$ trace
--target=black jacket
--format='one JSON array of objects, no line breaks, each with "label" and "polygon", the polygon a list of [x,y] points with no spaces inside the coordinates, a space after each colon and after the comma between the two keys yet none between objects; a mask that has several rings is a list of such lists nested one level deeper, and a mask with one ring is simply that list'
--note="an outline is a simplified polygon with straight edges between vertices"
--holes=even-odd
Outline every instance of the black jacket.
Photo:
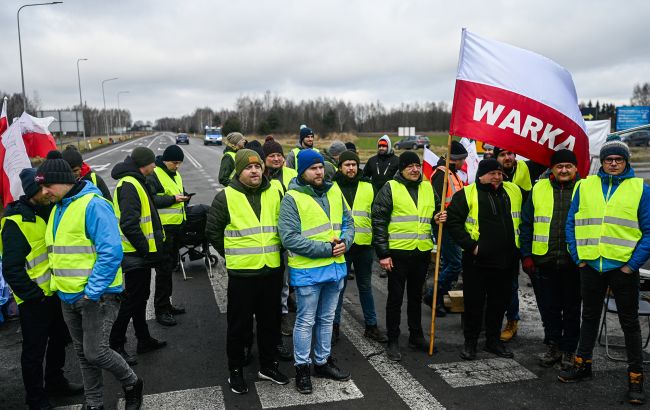
[{"label": "black jacket", "polygon": [[[480,234],[478,241],[474,241],[465,229],[465,222],[469,212],[468,204],[464,190],[458,192],[453,196],[451,204],[447,209],[448,216],[446,226],[447,230],[455,241],[463,250],[463,264],[470,264],[475,267],[501,270],[514,269],[517,263],[519,253],[516,246],[509,198],[502,184],[496,189],[490,184],[482,184],[477,181],[478,203],[478,219]],[[473,252],[478,244],[478,255],[474,257]]]},{"label": "black jacket", "polygon": [[[112,202],[112,197],[110,191],[102,177],[99,174],[95,173],[96,178],[97,182],[97,187],[101,192],[103,197],[109,201]],[[81,180],[85,180],[91,182],[92,184],[92,180],[91,175],[94,171],[93,172],[91,168],[91,171],[87,173],[81,179]]]},{"label": "black jacket", "polygon": [[[2,230],[3,253],[2,264],[2,275],[11,288],[13,292],[25,302],[36,301],[42,299],[44,295],[40,287],[33,281],[28,276],[25,265],[27,256],[31,251],[31,246],[16,223],[7,219]],[[35,222],[37,214],[47,222],[52,207],[37,207],[31,204],[24,195],[19,200],[9,204],[5,210],[4,216],[21,215],[24,222]]]},{"label": "black jacket", "polygon": [[[545,166],[529,160],[525,161],[525,162],[528,167],[530,176],[532,186],[548,168]],[[504,181],[512,182],[512,178],[513,178],[516,171],[516,166],[519,166],[517,161],[517,165],[508,171],[504,171]],[[522,195],[524,203],[529,195],[530,191],[522,190]]]},{"label": "black jacket", "polygon": [[[230,222],[230,217],[225,189],[216,194],[208,213],[206,227],[206,236],[208,240],[221,256],[225,258],[224,245],[224,232],[226,227]],[[251,188],[244,185],[236,178],[231,179],[229,186],[245,195],[251,207],[259,220],[261,213],[261,194],[272,186],[265,175],[259,188]],[[248,269],[238,270],[228,269],[229,276],[244,277],[250,277],[263,276],[276,272],[277,268],[270,268],[265,266],[261,269]],[[282,194],[277,190],[279,198],[282,198]]]},{"label": "black jacket", "polygon": [[[345,199],[350,207],[352,208],[355,199],[358,186],[360,181],[367,182],[371,181],[367,178],[362,176],[360,172],[358,172],[355,178],[351,179],[344,175],[338,170],[333,177],[333,182],[336,182],[341,190]],[[366,249],[371,247],[371,245],[363,245],[353,244],[350,248],[350,252],[354,251],[358,248],[362,248]]]},{"label": "black jacket", "polygon": [[122,233],[129,241],[136,250],[136,252],[125,253],[123,258],[122,267],[124,272],[135,269],[158,266],[164,257],[162,252],[163,246],[163,228],[153,201],[148,189],[144,175],[143,176],[129,155],[124,161],[115,165],[111,172],[111,176],[116,180],[129,176],[134,177],[142,186],[148,196],[156,246],[159,252],[149,253],[148,242],[140,227],[141,203],[136,188],[129,184],[123,184],[116,192],[121,213],[119,223]]},{"label": "black jacket", "polygon": [[[158,195],[158,193],[164,193],[165,190],[156,173],[155,172],[145,178],[150,193],[153,200],[154,206],[158,209],[168,208],[176,203],[176,197],[172,195]],[[170,171],[165,165],[162,160],[162,156],[157,156],[155,162],[156,166],[162,170],[173,179],[176,175],[176,171]],[[182,224],[178,225],[165,225],[164,228],[166,233],[177,233],[181,231]]]},{"label": "black jacket", "polygon": [[[389,249],[389,243],[388,226],[390,222],[393,208],[392,192],[390,184],[385,184],[377,194],[373,203],[372,212],[373,245],[377,255],[380,259],[388,257],[393,255],[397,256],[408,257],[413,251]],[[420,183],[429,183],[422,181],[422,177],[416,181],[412,181],[406,180],[400,173],[396,173],[394,180],[404,185],[409,193],[414,203],[417,204],[418,200],[418,191]]]},{"label": "black jacket", "polygon": [[226,146],[223,152],[220,167],[218,178],[220,184],[227,188],[231,180],[230,175],[235,169],[235,163],[233,158],[229,155],[227,155],[227,152],[237,152],[229,146]]},{"label": "black jacket", "polygon": [[378,154],[369,158],[363,170],[363,176],[371,179],[375,193],[378,193],[387,181],[393,179],[399,170],[399,159],[392,151],[391,153],[383,155]]}]

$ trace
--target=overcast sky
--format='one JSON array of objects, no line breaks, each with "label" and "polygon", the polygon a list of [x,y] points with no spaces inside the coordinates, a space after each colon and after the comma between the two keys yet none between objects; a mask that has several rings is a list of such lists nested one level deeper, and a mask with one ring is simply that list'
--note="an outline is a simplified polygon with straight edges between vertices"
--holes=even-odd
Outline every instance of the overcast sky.
[{"label": "overcast sky", "polygon": [[[628,103],[635,83],[650,82],[650,0],[611,1],[545,1],[323,0],[256,0],[66,0],[62,5],[31,7],[21,10],[21,30],[26,91],[29,97],[37,91],[43,108],[60,108],[78,103],[76,58],[89,58],[80,64],[83,96],[89,106],[102,107],[101,80],[119,76],[119,80],[106,83],[106,105],[115,108],[117,91],[130,90],[120,97],[121,106],[130,109],[134,119],[151,120],[164,116],[181,116],[200,106],[231,107],[238,95],[260,95],[267,89],[280,96],[297,99],[327,96],[358,102],[380,100],[389,106],[412,101],[451,101],[462,27],[484,36],[538,52],[563,65],[572,73],[580,101],[591,99]],[[0,91],[20,92],[20,71],[15,10],[30,1],[0,0]]]}]

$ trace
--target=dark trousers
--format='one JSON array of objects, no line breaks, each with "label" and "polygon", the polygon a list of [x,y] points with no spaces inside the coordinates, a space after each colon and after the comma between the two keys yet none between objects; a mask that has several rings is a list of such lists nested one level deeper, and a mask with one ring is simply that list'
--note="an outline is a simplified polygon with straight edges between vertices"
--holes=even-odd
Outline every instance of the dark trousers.
[{"label": "dark trousers", "polygon": [[548,336],[548,341],[559,346],[560,350],[567,353],[575,353],[580,335],[580,313],[581,309],[580,280],[578,269],[573,265],[555,266],[550,267],[540,266],[538,271],[539,289],[543,303],[540,307],[540,311],[543,311],[542,318],[545,328],[545,332]]},{"label": "dark trousers", "polygon": [[638,314],[639,300],[639,273],[626,274],[618,269],[605,272],[599,272],[587,266],[580,269],[581,292],[583,305],[581,329],[577,355],[586,358],[591,358],[598,333],[605,295],[608,287],[612,290],[618,311],[619,322],[624,334],[625,343],[628,362],[628,371],[637,372],[643,372],[642,340]]},{"label": "dark trousers", "polygon": [[244,346],[249,346],[254,317],[257,327],[257,342],[261,367],[268,366],[277,361],[277,354],[276,347],[280,338],[281,306],[280,296],[282,287],[283,273],[280,269],[276,269],[272,274],[260,277],[229,277],[227,293],[227,352],[229,369],[236,369],[244,366],[245,358]]},{"label": "dark trousers", "polygon": [[126,341],[126,333],[129,323],[133,318],[133,326],[138,340],[145,340],[151,338],[146,320],[146,309],[147,301],[150,295],[151,268],[141,268],[132,270],[124,274],[125,289],[122,295],[122,299],[117,317],[113,325],[110,335],[110,343],[111,347],[122,347]]},{"label": "dark trousers", "polygon": [[[56,384],[63,379],[63,369],[65,362],[65,346],[70,340],[70,335],[63,318],[60,301],[57,296],[46,297],[41,301],[27,301],[19,305],[21,329],[23,339],[22,343],[21,364],[23,380],[26,394],[26,404],[33,407],[47,402],[47,396],[44,390],[44,381],[48,384]],[[45,372],[42,364],[45,358]]]},{"label": "dark trousers", "polygon": [[463,270],[464,279],[463,283],[464,297],[464,336],[466,342],[476,343],[480,334],[485,310],[485,325],[486,343],[496,343],[499,339],[503,317],[511,298],[512,286],[512,281],[515,274],[514,268],[506,269],[489,269],[477,267],[470,263],[466,263]]},{"label": "dark trousers", "polygon": [[388,294],[386,306],[386,320],[387,334],[390,339],[397,339],[400,333],[401,311],[404,291],[406,287],[407,299],[407,321],[410,334],[421,334],[422,330],[421,319],[421,308],[422,288],[426,277],[428,266],[430,262],[430,252],[423,252],[415,250],[408,257],[404,256],[392,256],[393,266],[392,271],[388,272]]},{"label": "dark trousers", "polygon": [[542,286],[539,269],[536,269],[533,275],[530,275],[531,282],[536,300],[542,323],[544,334],[543,344],[548,344],[550,340],[549,334],[549,330],[547,308],[548,303],[544,298],[548,296],[542,290]]},{"label": "dark trousers", "polygon": [[167,256],[163,262],[155,270],[155,282],[154,305],[156,315],[170,313],[172,305],[171,300],[173,286],[172,273],[178,264],[178,255],[180,244],[180,234],[176,232],[170,232],[166,231],[166,237],[163,246],[163,253]]}]

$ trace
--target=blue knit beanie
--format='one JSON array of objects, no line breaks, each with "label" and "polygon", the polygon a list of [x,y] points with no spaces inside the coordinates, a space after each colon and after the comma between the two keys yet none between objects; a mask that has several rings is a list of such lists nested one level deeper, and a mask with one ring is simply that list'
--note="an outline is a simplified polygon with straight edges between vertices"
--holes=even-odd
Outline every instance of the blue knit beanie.
[{"label": "blue knit beanie", "polygon": [[300,129],[299,143],[302,144],[303,140],[308,136],[311,135],[313,138],[314,134],[311,128],[305,126]]},{"label": "blue knit beanie", "polygon": [[608,135],[606,142],[602,145],[599,156],[601,164],[606,157],[613,155],[619,155],[625,158],[626,162],[629,163],[630,157],[630,152],[628,147],[621,139],[618,135]]},{"label": "blue knit beanie", "polygon": [[26,197],[29,199],[36,195],[41,189],[39,185],[35,182],[36,173],[36,169],[32,168],[25,168],[20,172],[19,176],[21,180],[21,184]]},{"label": "blue knit beanie", "polygon": [[298,167],[297,172],[300,177],[304,172],[306,170],[313,165],[319,163],[324,164],[324,159],[322,155],[318,152],[312,149],[303,149],[298,152],[297,158]]}]

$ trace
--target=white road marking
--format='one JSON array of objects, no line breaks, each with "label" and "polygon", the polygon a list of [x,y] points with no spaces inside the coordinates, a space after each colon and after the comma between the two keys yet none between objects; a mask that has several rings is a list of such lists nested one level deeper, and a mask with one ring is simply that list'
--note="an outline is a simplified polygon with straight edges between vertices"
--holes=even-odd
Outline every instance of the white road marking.
[{"label": "white road marking", "polygon": [[101,165],[96,165],[92,167],[92,170],[97,172],[101,172],[106,170],[111,164],[112,163],[109,163]]},{"label": "white road marking", "polygon": [[[97,158],[102,156],[120,149],[124,148],[124,147],[137,142],[139,140],[135,140],[133,141],[117,145],[119,146],[117,147],[103,152],[85,159],[83,160],[87,163]],[[154,141],[156,138],[158,137],[154,137]],[[147,138],[149,137],[144,137]]]},{"label": "white road marking", "polygon": [[195,158],[186,150],[184,150],[184,154],[197,169],[202,169],[203,167],[201,163]]},{"label": "white road marking", "polygon": [[207,181],[210,182],[215,182],[215,180],[211,178],[208,178]]},{"label": "white road marking", "polygon": [[217,183],[212,183],[211,186],[213,187],[217,187],[220,185]]},{"label": "white road marking", "polygon": [[227,290],[228,280],[226,268],[225,268],[223,259],[215,252],[214,254],[218,257],[218,262],[216,266],[213,265],[214,276],[210,280],[215,298],[217,304],[220,312],[223,314],[227,313]]},{"label": "white road marking", "polygon": [[134,150],[130,149],[123,149],[120,151],[130,153]]},{"label": "white road marking", "polygon": [[[348,307],[344,307],[342,313],[343,319],[340,325],[346,336],[361,354],[366,357],[369,363],[404,402],[411,409],[445,409],[429,391],[410,374],[402,365],[397,362],[390,361],[383,352],[384,348],[381,344],[370,340],[364,337],[362,327],[348,311]],[[381,354],[375,354],[381,352]]]},{"label": "white road marking", "polygon": [[327,379],[320,378],[312,377],[313,393],[308,395],[302,394],[296,391],[295,386],[295,380],[291,379],[290,383],[282,386],[268,381],[259,381],[254,383],[263,409],[280,408],[294,406],[300,406],[364,398],[363,394],[352,380],[344,382],[339,382]]},{"label": "white road marking", "polygon": [[451,387],[455,388],[512,382],[526,380],[537,379],[536,375],[521,365],[513,359],[498,358],[489,359],[438,364],[431,364],[428,366],[441,376]]},{"label": "white road marking", "polygon": [[155,319],[154,294],[155,296],[155,275],[156,277],[155,269],[152,269],[151,272],[150,295],[147,301],[146,310],[146,320],[151,320]]},{"label": "white road marking", "polygon": [[[220,386],[209,387],[183,390],[147,395],[143,397],[142,409],[173,410],[182,409],[205,410],[226,409],[222,390]],[[124,404],[124,399],[119,399],[117,408],[123,408]]]}]

